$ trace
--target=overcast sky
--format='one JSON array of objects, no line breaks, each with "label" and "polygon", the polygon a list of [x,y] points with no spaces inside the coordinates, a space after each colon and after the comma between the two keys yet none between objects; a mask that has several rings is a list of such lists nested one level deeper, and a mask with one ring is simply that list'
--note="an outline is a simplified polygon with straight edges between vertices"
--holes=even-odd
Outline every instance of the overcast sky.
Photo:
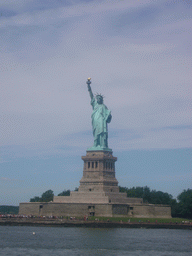
[{"label": "overcast sky", "polygon": [[1,116],[0,129],[0,204],[8,204],[17,205],[21,202],[28,202],[31,197],[39,196],[48,189],[52,189],[56,195],[65,189],[73,189],[79,185],[83,170],[83,162],[80,157],[86,154],[86,149],[93,144],[91,121],[91,105],[86,83],[88,77],[92,78],[92,91],[105,95],[104,102],[112,112],[112,121],[109,125],[109,147],[113,149],[113,154],[119,158],[116,164],[116,176],[121,186],[144,186],[170,193],[175,197],[185,189],[192,188],[191,153],[192,138],[191,127],[192,53],[192,3],[187,0],[105,0],[101,1],[81,0],[0,0],[0,84],[1,88],[0,101]]}]

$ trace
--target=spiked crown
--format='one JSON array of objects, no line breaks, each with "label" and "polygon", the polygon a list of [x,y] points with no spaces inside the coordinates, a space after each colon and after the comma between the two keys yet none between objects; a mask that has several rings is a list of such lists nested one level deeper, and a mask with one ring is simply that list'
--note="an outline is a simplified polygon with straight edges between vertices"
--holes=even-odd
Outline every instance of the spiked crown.
[{"label": "spiked crown", "polygon": [[98,98],[99,98],[99,97],[103,99],[104,97],[104,95],[102,95],[97,93],[96,95],[95,93],[95,97]]}]

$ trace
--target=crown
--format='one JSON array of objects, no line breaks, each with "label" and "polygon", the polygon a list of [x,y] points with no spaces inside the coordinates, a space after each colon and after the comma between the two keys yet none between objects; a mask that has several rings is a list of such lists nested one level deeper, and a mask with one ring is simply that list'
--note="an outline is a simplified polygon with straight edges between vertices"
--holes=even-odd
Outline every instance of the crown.
[{"label": "crown", "polygon": [[99,93],[95,94],[96,99],[97,97],[101,97],[103,100],[104,96],[105,95],[97,94]]}]

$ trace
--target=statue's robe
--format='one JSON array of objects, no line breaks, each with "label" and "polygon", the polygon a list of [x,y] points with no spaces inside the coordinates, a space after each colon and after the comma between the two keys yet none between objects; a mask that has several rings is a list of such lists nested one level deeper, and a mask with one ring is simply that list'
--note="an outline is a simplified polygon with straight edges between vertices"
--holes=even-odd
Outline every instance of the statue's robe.
[{"label": "statue's robe", "polygon": [[95,140],[97,139],[99,135],[103,134],[107,134],[108,130],[107,127],[107,123],[110,123],[112,117],[111,115],[111,111],[103,104],[98,104],[94,97],[91,101],[91,104],[93,108],[93,112],[91,118],[92,116],[92,123],[93,133]]}]

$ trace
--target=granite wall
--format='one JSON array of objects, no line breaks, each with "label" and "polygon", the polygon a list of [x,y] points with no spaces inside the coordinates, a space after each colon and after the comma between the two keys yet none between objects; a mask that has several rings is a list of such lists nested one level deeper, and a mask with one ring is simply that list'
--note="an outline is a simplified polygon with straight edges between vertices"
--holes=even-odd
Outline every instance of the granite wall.
[{"label": "granite wall", "polygon": [[86,215],[93,216],[104,216],[108,217],[117,216],[138,217],[143,218],[141,217],[154,218],[171,218],[171,207],[167,206],[155,205],[138,205],[116,204],[86,204],[80,203],[82,204],[74,203],[56,203],[52,202],[46,203],[36,203],[30,202],[32,203],[20,203],[19,210],[19,214],[28,215],[32,214],[38,216],[70,216],[68,217],[75,216],[82,216]]}]

